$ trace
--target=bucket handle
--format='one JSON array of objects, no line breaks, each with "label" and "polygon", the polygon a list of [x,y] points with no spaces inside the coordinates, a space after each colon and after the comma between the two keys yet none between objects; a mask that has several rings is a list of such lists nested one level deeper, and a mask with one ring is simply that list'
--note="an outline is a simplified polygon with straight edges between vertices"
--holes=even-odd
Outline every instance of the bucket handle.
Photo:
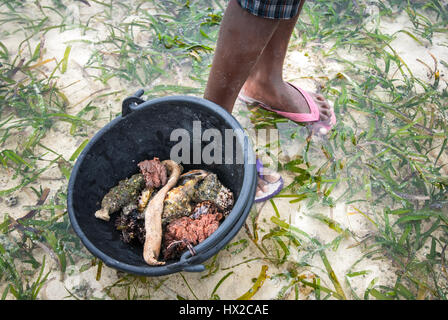
[{"label": "bucket handle", "polygon": [[205,266],[201,264],[196,264],[198,265],[189,265],[182,268],[183,271],[190,272],[202,272],[206,270]]},{"label": "bucket handle", "polygon": [[206,269],[204,265],[200,264],[190,264],[188,260],[187,260],[190,256],[191,258],[191,253],[188,251],[182,255],[180,259],[179,263],[172,264],[168,264],[166,267],[170,269],[176,270],[176,272],[180,271],[193,272],[202,272]]},{"label": "bucket handle", "polygon": [[145,102],[146,101],[140,98],[143,95],[144,91],[143,89],[140,89],[132,95],[124,99],[122,103],[122,117],[124,117],[134,111],[135,107],[139,105],[140,104]]}]

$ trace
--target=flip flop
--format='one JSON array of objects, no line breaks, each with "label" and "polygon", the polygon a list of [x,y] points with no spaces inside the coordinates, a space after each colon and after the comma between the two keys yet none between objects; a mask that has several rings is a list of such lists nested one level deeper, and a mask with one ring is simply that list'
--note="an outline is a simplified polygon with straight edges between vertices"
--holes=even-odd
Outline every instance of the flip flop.
[{"label": "flip flop", "polygon": [[332,107],[330,108],[331,112],[331,118],[326,121],[320,121],[320,116],[318,107],[309,93],[302,89],[288,82],[288,84],[301,93],[308,105],[311,112],[309,113],[297,113],[285,112],[275,109],[264,103],[260,101],[247,96],[241,93],[237,96],[240,100],[247,104],[253,105],[257,105],[269,111],[274,112],[280,115],[293,121],[306,124],[311,126],[312,131],[323,135],[327,134],[334,125],[336,123],[336,119],[334,111]]},{"label": "flip flop", "polygon": [[256,160],[256,165],[258,176],[262,179],[267,182],[268,187],[267,191],[255,196],[255,201],[256,203],[261,202],[268,200],[276,195],[282,190],[283,186],[283,180],[281,176],[280,176],[278,180],[274,182],[269,182],[265,180],[265,169],[263,165],[259,159]]}]

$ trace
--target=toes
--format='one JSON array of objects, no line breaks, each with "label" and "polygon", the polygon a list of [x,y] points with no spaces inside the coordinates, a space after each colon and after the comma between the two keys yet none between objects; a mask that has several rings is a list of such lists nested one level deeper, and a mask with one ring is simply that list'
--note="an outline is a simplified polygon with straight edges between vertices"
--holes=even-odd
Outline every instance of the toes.
[{"label": "toes", "polygon": [[320,117],[322,121],[326,121],[330,119],[331,117],[331,108],[329,104],[322,95],[318,94],[316,94],[316,102],[320,103],[319,104]]},{"label": "toes", "polygon": [[327,121],[329,119],[328,116],[322,113],[320,113],[320,117],[319,121]]},{"label": "toes", "polygon": [[257,184],[257,189],[263,192],[264,192],[268,191],[268,187],[267,182],[259,178]]},{"label": "toes", "polygon": [[330,110],[330,105],[329,104],[325,102],[326,103],[322,103],[320,107],[322,108],[320,109]]},{"label": "toes", "polygon": [[332,116],[331,107],[324,96],[322,94],[316,93],[312,93],[314,100],[318,106],[319,108],[320,120],[323,121],[328,121]]},{"label": "toes", "polygon": [[266,182],[270,183],[274,183],[278,181],[280,178],[280,174],[268,168],[263,168],[263,178]]},{"label": "toes", "polygon": [[265,192],[267,192],[269,188],[268,187],[267,182],[259,178],[257,183],[256,194],[257,198],[258,196],[262,196]]},{"label": "toes", "polygon": [[325,97],[323,95],[319,94],[315,94],[315,96],[316,100],[320,102],[324,102],[325,101]]},{"label": "toes", "polygon": [[320,109],[330,109],[330,106],[324,96],[320,94],[315,94],[315,102],[318,104]]},{"label": "toes", "polygon": [[274,173],[272,174],[268,174],[264,175],[264,179],[269,183],[274,183],[276,182],[280,179],[280,175],[278,173]]},{"label": "toes", "polygon": [[320,111],[321,117],[322,115],[325,119],[322,120],[327,120],[331,118],[332,117],[332,113],[330,109],[325,109],[327,110],[322,110]]}]

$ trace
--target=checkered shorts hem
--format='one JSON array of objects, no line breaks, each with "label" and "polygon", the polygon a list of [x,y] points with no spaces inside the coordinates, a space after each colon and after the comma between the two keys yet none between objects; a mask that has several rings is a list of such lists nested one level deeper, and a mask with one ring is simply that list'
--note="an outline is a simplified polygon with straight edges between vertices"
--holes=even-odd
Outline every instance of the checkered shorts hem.
[{"label": "checkered shorts hem", "polygon": [[301,2],[303,0],[237,0],[240,6],[252,14],[260,17],[274,19],[290,19],[296,16]]}]

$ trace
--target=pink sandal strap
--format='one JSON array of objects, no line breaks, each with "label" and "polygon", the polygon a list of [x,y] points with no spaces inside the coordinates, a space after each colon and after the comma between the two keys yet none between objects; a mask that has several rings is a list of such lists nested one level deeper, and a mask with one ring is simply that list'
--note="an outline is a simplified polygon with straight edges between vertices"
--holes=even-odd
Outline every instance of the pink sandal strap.
[{"label": "pink sandal strap", "polygon": [[296,86],[291,83],[287,82],[291,86],[302,94],[310,109],[310,113],[296,113],[286,112],[274,109],[268,105],[262,102],[244,95],[240,92],[239,97],[243,102],[250,104],[256,103],[261,107],[267,110],[278,114],[293,121],[302,123],[311,122],[319,127],[323,127],[329,130],[336,122],[336,118],[333,109],[331,109],[331,113],[332,113],[330,121],[320,121],[320,114],[319,109],[317,105],[314,101],[311,95],[306,91]]}]

